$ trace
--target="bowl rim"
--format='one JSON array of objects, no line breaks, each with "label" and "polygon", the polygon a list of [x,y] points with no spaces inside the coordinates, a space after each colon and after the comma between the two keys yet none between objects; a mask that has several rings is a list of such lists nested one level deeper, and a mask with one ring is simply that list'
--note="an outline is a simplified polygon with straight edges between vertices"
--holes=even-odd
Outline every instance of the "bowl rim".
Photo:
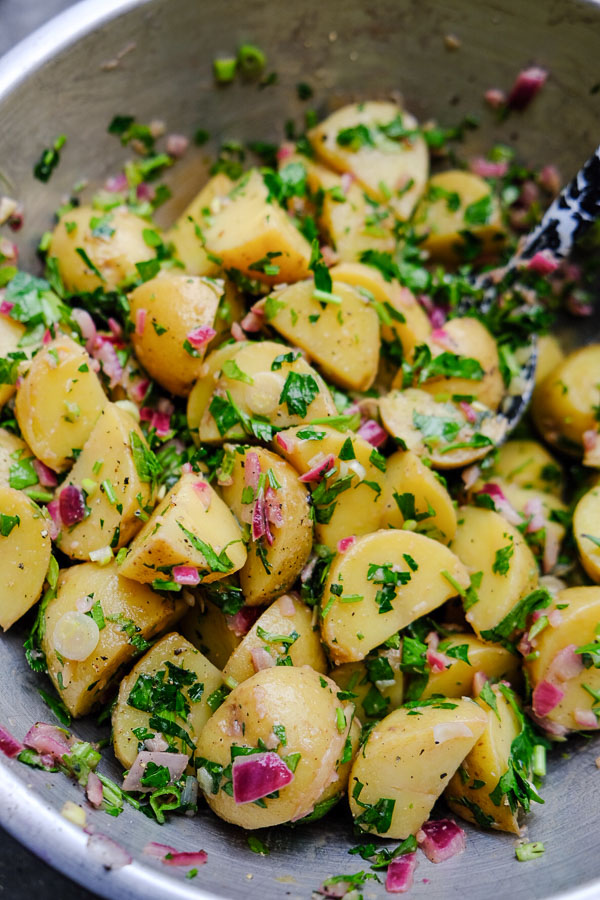
[{"label": "bowl rim", "polygon": [[[78,884],[110,900],[178,900],[223,900],[223,894],[217,895],[195,884],[186,884],[134,859],[131,864],[115,870],[108,870],[90,854],[87,843],[89,835],[63,817],[57,809],[44,801],[42,795],[33,793],[18,774],[14,763],[0,757],[0,825],[25,847]],[[0,104],[38,69],[78,40],[103,24],[138,7],[151,4],[152,0],[80,0],[72,6],[52,18],[18,43],[0,58]],[[551,895],[547,900],[597,900],[600,895],[600,877],[574,889]],[[578,0],[583,5],[600,6],[600,0]]]}]

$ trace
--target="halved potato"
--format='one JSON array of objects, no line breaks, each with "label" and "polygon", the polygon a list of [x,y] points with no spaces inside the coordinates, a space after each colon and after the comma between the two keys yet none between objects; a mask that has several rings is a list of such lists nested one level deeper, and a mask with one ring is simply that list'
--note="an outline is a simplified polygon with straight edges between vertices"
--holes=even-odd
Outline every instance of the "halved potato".
[{"label": "halved potato", "polygon": [[204,276],[213,276],[219,274],[221,268],[214,260],[209,258],[204,246],[204,231],[214,212],[218,212],[220,205],[220,198],[226,195],[233,186],[233,181],[223,173],[218,173],[209,180],[185,209],[174,224],[166,233],[165,238],[174,244],[175,257],[184,264],[185,271],[191,275]]},{"label": "halved potato", "polygon": [[[504,679],[513,685],[520,680],[520,658],[499,644],[485,642],[470,633],[453,633],[450,637],[444,638],[437,647],[438,651],[448,658],[447,667],[440,671],[430,671],[427,683],[419,699],[425,699],[440,694],[447,697],[462,697],[472,693],[474,675],[478,672],[483,672],[491,680],[496,681]],[[463,655],[467,657],[468,663],[464,660]]]},{"label": "halved potato", "polygon": [[441,794],[447,782],[480,737],[487,723],[486,713],[474,702],[467,699],[447,701],[442,698],[437,703],[412,709],[401,708],[391,713],[372,729],[362,750],[356,757],[350,773],[349,790],[350,808],[356,827],[363,831],[394,839],[403,839],[416,832],[427,819],[436,800]]},{"label": "halved potato", "polygon": [[240,528],[231,511],[213,489],[197,474],[189,473],[183,475],[157,507],[129,547],[127,554],[120,566],[122,576],[144,583],[170,583],[173,576],[173,569],[180,566],[196,568],[201,580],[209,583],[239,571],[246,559],[246,551]]},{"label": "halved potato", "polygon": [[424,464],[416,454],[410,451],[397,451],[388,458],[384,481],[382,517],[380,527],[402,528],[407,526],[411,529],[448,544],[455,534],[457,521],[455,506],[442,480],[434,471]]},{"label": "halved potato", "polygon": [[469,577],[465,568],[456,555],[441,543],[410,531],[383,530],[358,538],[351,547],[334,559],[324,587],[321,613],[323,638],[335,664],[360,660],[399,630],[437,607],[469,585]]},{"label": "halved potato", "polygon": [[[151,589],[121,576],[115,563],[102,567],[92,563],[83,563],[60,572],[57,595],[49,602],[45,612],[43,634],[41,645],[48,665],[48,673],[66,706],[74,717],[85,716],[102,697],[118,676],[122,667],[147,648],[150,640],[173,625],[184,613],[187,604],[178,597],[165,598]],[[90,607],[89,614],[78,611],[87,599]]]},{"label": "halved potato", "polygon": [[380,718],[402,705],[404,693],[404,676],[400,667],[401,653],[398,649],[385,649],[372,653],[364,660],[335,666],[330,675],[342,690],[354,695],[350,698],[355,705],[357,716],[360,722],[365,723]]},{"label": "halved potato", "polygon": [[[309,244],[274,198],[269,199],[269,191],[259,170],[253,169],[243,175],[228,194],[220,199],[219,209],[211,217],[204,232],[206,249],[219,259],[223,269],[235,268],[248,277],[269,284],[292,282],[308,277],[311,250]],[[277,273],[266,274],[275,268]]]},{"label": "halved potato", "polygon": [[[209,600],[204,589],[199,589],[196,604],[190,608],[182,620],[179,627],[182,634],[214,665],[219,669],[223,669],[231,655],[242,640],[242,636],[237,633],[227,616],[217,605]],[[215,582],[214,585],[221,585],[226,582]]]},{"label": "halved potato", "polygon": [[[0,358],[7,358],[9,353],[13,353],[20,350],[19,343],[25,331],[25,326],[21,323],[11,318],[8,314],[0,313]],[[5,383],[0,385],[0,408],[4,405],[16,391],[16,384]]]},{"label": "halved potato", "polygon": [[[230,475],[231,483],[221,487],[223,498],[238,520],[251,526],[247,560],[238,574],[246,603],[250,605],[265,605],[292,587],[310,555],[313,536],[312,521],[308,489],[299,481],[296,470],[275,454],[263,448],[225,446],[234,462]],[[257,517],[258,531],[266,533],[256,536],[251,523]]]},{"label": "halved potato", "polygon": [[[121,682],[116,704],[112,712],[113,744],[115,755],[125,768],[129,769],[133,764],[139,751],[144,748],[144,740],[161,735],[179,753],[193,755],[196,740],[212,713],[217,700],[213,693],[223,686],[223,677],[220,671],[192,645],[177,633],[171,633],[161,638],[136,664],[131,671]],[[165,735],[161,730],[173,715],[175,706],[178,710],[173,721],[189,736],[189,743],[176,736]],[[159,698],[168,691],[170,687],[172,696],[179,692],[183,699],[177,698],[183,709],[173,701],[161,700],[166,705],[161,709]],[[141,729],[149,733],[142,739],[137,737],[133,729]]]},{"label": "halved potato", "polygon": [[[542,444],[534,440],[507,440],[498,450],[494,464],[489,474],[500,477],[505,481],[527,489],[535,489],[553,494],[560,497],[562,493],[564,482],[564,474],[562,465],[550,454]],[[491,480],[486,472],[486,481]]]},{"label": "halved potato", "polygon": [[547,375],[561,363],[564,359],[565,355],[556,336],[552,335],[540,335],[537,339],[537,359],[535,373],[535,384],[537,385],[543,381]]},{"label": "halved potato", "polygon": [[600,487],[594,487],[583,495],[577,504],[573,517],[573,532],[577,545],[580,561],[590,578],[596,583],[600,583]]},{"label": "halved potato", "polygon": [[51,545],[49,534],[49,519],[46,512],[21,492],[6,486],[0,486],[0,563],[2,574],[2,589],[0,593],[0,626],[5,631],[32,607],[40,596],[50,561]]},{"label": "halved potato", "polygon": [[20,457],[32,458],[33,455],[23,440],[11,432],[3,428],[0,428],[0,485],[8,487],[10,478],[10,469]]},{"label": "halved potato", "polygon": [[108,400],[98,377],[91,367],[91,360],[85,349],[67,336],[60,336],[40,350],[33,359],[27,373],[18,387],[15,406],[15,414],[23,436],[37,458],[56,471],[64,471],[72,465],[77,451],[81,450]]}]

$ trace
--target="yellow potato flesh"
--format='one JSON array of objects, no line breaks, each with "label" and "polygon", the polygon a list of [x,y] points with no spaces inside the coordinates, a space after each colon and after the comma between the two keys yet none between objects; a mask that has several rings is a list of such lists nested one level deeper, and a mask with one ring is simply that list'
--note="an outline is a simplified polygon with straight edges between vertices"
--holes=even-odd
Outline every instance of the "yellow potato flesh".
[{"label": "yellow potato flesh", "polygon": [[334,667],[329,676],[343,689],[357,695],[352,701],[356,707],[356,715],[360,722],[365,723],[379,718],[402,705],[404,694],[404,677],[400,668],[401,652],[395,649],[387,649],[379,652],[377,656],[385,657],[389,663],[394,676],[393,680],[377,681],[373,682],[365,661],[347,663]]},{"label": "yellow potato flesh", "polygon": [[233,186],[231,179],[223,173],[218,173],[209,180],[185,209],[165,236],[168,241],[173,243],[176,258],[182,262],[187,273],[198,276],[212,276],[219,273],[219,266],[215,261],[210,259],[203,245],[204,231],[212,213],[218,211],[220,206],[220,198],[227,194]]},{"label": "yellow potato flesh", "polygon": [[232,653],[240,643],[242,638],[233,629],[229,627],[227,618],[220,608],[205,597],[200,590],[196,605],[188,610],[181,622],[179,627],[182,634],[205,656],[219,669],[223,669]]},{"label": "yellow potato flesh", "polygon": [[[223,674],[240,682],[254,675],[257,670],[252,654],[253,650],[267,651],[274,664],[289,657],[294,666],[310,666],[313,670],[323,673],[327,671],[327,663],[317,632],[313,630],[312,611],[295,596],[288,595],[284,600],[279,599],[273,602],[262,614],[232,654],[223,670]],[[290,599],[295,612],[291,617],[288,613],[288,604]],[[290,637],[289,641],[276,641],[277,637]],[[294,639],[294,632],[299,636]]]},{"label": "yellow potato flesh", "polygon": [[544,380],[546,376],[564,360],[565,355],[557,338],[553,335],[540,335],[537,339],[537,360],[535,374],[535,382],[536,386]]},{"label": "yellow potato flesh", "polygon": [[84,349],[69,338],[61,336],[40,350],[32,361],[28,372],[18,388],[15,406],[16,417],[23,436],[37,458],[56,471],[64,471],[71,466],[74,458],[73,450],[81,450],[89,436],[102,410],[108,401],[97,376],[92,369],[90,358]]},{"label": "yellow potato flesh", "polygon": [[[280,509],[282,524],[270,523],[269,527],[274,541],[270,544],[265,536],[256,541],[251,539],[248,545],[248,557],[239,574],[245,602],[250,605],[264,605],[291,588],[307,561],[312,547],[313,531],[308,489],[300,481],[294,468],[275,454],[263,448],[235,448],[228,445],[226,449],[230,452],[234,460],[231,483],[223,486],[221,490],[223,498],[238,520],[251,526],[252,514],[258,498],[250,487],[251,497],[245,498],[246,470],[249,453],[257,456],[261,472],[266,476],[266,483],[262,490],[261,502],[267,494],[270,501]],[[272,487],[271,480],[280,486]]]},{"label": "yellow potato flesh", "polygon": [[188,398],[187,409],[188,426],[196,444],[200,444],[199,433],[199,426],[204,414],[207,409],[217,382],[221,375],[223,364],[228,360],[233,359],[241,348],[237,343],[232,343],[219,348],[208,354],[204,361],[201,376],[196,382]]},{"label": "yellow potato flesh", "polygon": [[484,631],[494,628],[510,611],[521,598],[536,588],[538,575],[535,561],[531,551],[518,530],[507,522],[500,514],[488,509],[469,507],[459,509],[457,530],[451,546],[453,550],[472,575],[481,571],[481,583],[477,589],[478,601],[467,610],[466,619],[480,637]]},{"label": "yellow potato flesh", "polygon": [[3,428],[0,428],[0,486],[9,487],[10,470],[17,460],[21,458],[28,458],[32,457],[31,452],[24,441],[11,432]]},{"label": "yellow potato flesh", "polygon": [[374,728],[361,752],[357,754],[350,774],[349,787],[350,809],[356,826],[375,834],[375,827],[360,821],[365,808],[360,804],[375,804],[382,799],[393,805],[389,829],[379,833],[381,837],[403,839],[416,832],[427,819],[435,802],[456,770],[482,733],[488,720],[485,712],[473,701],[461,699],[452,701],[453,710],[434,706],[425,706],[416,710],[398,709],[391,713]]},{"label": "yellow potato flesh", "polygon": [[388,458],[384,483],[382,518],[380,527],[402,528],[406,523],[402,510],[403,503],[406,512],[412,512],[410,504],[414,504],[416,516],[413,520],[408,514],[410,528],[447,544],[453,539],[456,529],[456,511],[449,493],[432,470],[423,463],[417,455],[410,451],[397,451]]},{"label": "yellow potato flesh", "polygon": [[[450,666],[440,671],[430,671],[428,681],[421,695],[422,700],[437,694],[441,694],[448,697],[460,697],[472,694],[473,677],[478,672],[484,672],[490,680],[507,680],[513,686],[520,676],[519,658],[499,644],[487,643],[468,633],[453,633],[452,636],[441,641],[439,647],[439,652],[447,656]],[[459,658],[453,658],[448,654],[448,650],[460,646],[466,646],[469,663]]]},{"label": "yellow potato flesh", "polygon": [[[447,547],[422,535],[406,531],[384,530],[358,538],[350,548],[334,559],[324,588],[321,613],[323,638],[335,663],[351,662],[363,659],[369,651],[381,644],[400,629],[439,606],[458,592],[452,581],[464,588],[469,584],[468,574],[461,562]],[[382,612],[375,596],[383,586],[380,582],[384,576],[372,570],[383,566],[394,566],[411,577],[405,584],[397,584],[390,610]],[[367,578],[370,570],[373,577]],[[450,580],[441,573],[446,572]]]},{"label": "yellow potato flesh", "polygon": [[[190,643],[178,634],[172,633],[160,639],[136,664],[128,675],[121,681],[116,705],[112,713],[113,741],[115,755],[125,768],[130,769],[138,754],[138,739],[133,732],[133,728],[145,728],[156,734],[149,724],[152,713],[138,709],[128,703],[129,696],[140,676],[154,676],[158,681],[170,683],[167,662],[194,674],[197,682],[204,687],[199,700],[190,700],[189,686],[182,686],[180,690],[190,706],[190,712],[186,717],[178,716],[176,722],[189,736],[192,743],[196,741],[203,727],[213,713],[207,702],[208,697],[224,683],[221,672]],[[192,755],[194,751],[183,740],[172,738],[173,744],[178,752]],[[161,677],[156,674],[161,671],[167,673]],[[145,749],[142,742],[140,749]]]},{"label": "yellow potato flesh", "polygon": [[204,353],[208,342],[201,346],[191,344],[187,335],[201,327],[212,328],[222,292],[220,283],[188,275],[172,270],[163,270],[158,276],[143,283],[128,295],[130,306],[130,316],[133,323],[141,321],[144,327],[137,325],[132,335],[132,341],[137,358],[153,379],[171,392],[179,396],[187,396],[202,370]]},{"label": "yellow potato flesh", "polygon": [[[196,568],[205,582],[218,580],[239,570],[246,560],[246,552],[239,526],[228,507],[199,474],[190,473],[183,476],[160,503],[133,541],[119,569],[122,575],[140,582],[169,581],[171,576],[163,570],[178,566],[190,566]],[[212,565],[202,550],[197,548],[189,535],[212,548],[217,557],[226,554],[218,566]]]},{"label": "yellow potato flesh", "polygon": [[5,631],[31,608],[41,594],[50,558],[51,544],[48,528],[49,519],[36,504],[19,491],[3,485],[0,489],[0,509],[3,533],[0,537],[0,563],[2,574],[2,586],[0,590],[0,626]]},{"label": "yellow potato flesh", "polygon": [[576,506],[573,517],[573,531],[577,544],[580,561],[590,578],[596,583],[600,583],[600,487],[595,487],[583,495]]},{"label": "yellow potato flesh", "polygon": [[[524,488],[535,489],[560,496],[562,492],[564,475],[561,464],[538,442],[533,440],[510,440],[503,444],[498,450],[497,456],[490,474],[496,475],[508,482]],[[490,480],[486,474],[486,480]]]},{"label": "yellow potato flesh", "polygon": [[72,559],[87,560],[90,552],[109,547],[116,550],[128,543],[142,525],[140,514],[152,509],[153,503],[150,481],[141,479],[135,462],[133,446],[146,447],[146,441],[132,414],[109,402],[103,410],[67,479],[57,490],[58,498],[66,485],[74,485],[86,492],[86,505],[90,511],[82,521],[70,527],[63,527],[57,540],[59,548]]},{"label": "yellow potato flesh", "polygon": [[[12,319],[8,314],[0,313],[0,357],[7,358],[9,353],[14,353],[20,349],[19,343],[25,331],[25,326],[21,323]],[[16,391],[16,384],[0,384],[0,408],[4,405]]]},{"label": "yellow potato flesh", "polygon": [[[165,598],[148,587],[121,577],[115,564],[103,567],[90,563],[84,563],[62,571],[59,580],[57,597],[48,604],[45,612],[42,648],[47,660],[49,674],[61,698],[74,717],[83,716],[91,710],[119,674],[121,667],[128,664],[138,652],[131,638],[149,640],[175,623],[187,608],[185,602],[179,598]],[[73,611],[93,593],[93,603],[99,603],[106,625],[100,630],[98,644],[86,659],[78,661],[58,657],[55,651],[54,632],[57,624],[65,613]]]}]

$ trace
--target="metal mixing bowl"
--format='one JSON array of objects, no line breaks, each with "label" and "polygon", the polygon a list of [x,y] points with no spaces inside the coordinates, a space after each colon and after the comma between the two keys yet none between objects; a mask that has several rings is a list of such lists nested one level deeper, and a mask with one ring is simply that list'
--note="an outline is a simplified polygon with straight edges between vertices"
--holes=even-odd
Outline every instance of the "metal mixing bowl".
[{"label": "metal mixing bowl", "polygon": [[[299,0],[284,4],[271,0],[86,0],[47,25],[0,61],[0,173],[26,207],[25,227],[20,237],[23,265],[36,267],[35,244],[61,198],[81,176],[96,185],[114,170],[125,153],[105,129],[115,113],[135,114],[140,121],[164,118],[170,131],[189,133],[202,126],[211,132],[215,145],[226,138],[278,140],[286,118],[300,119],[306,105],[296,100],[295,83],[310,81],[320,113],[348,98],[381,98],[398,89],[417,116],[450,124],[475,111],[481,114],[482,128],[468,135],[467,153],[481,152],[500,139],[516,145],[523,159],[535,164],[555,162],[568,178],[597,144],[600,95],[592,90],[599,77],[600,6],[581,0],[452,0],[344,0]],[[0,762],[0,823],[42,858],[94,891],[113,900],[165,900],[169,898],[307,898],[326,876],[357,871],[361,866],[346,851],[356,842],[343,809],[311,827],[273,829],[260,836],[272,849],[268,858],[250,853],[244,833],[229,827],[203,808],[195,819],[179,818],[161,828],[128,807],[117,820],[90,810],[87,820],[130,849],[135,863],[112,873],[88,857],[87,836],[58,814],[66,798],[80,803],[82,791],[61,775],[51,776],[2,758]],[[468,829],[468,853],[436,868],[421,855],[412,896],[443,900],[510,896],[514,900],[556,897],[585,900],[600,896],[600,856],[598,852],[599,773],[593,761],[599,750],[595,742],[574,741],[554,752],[543,794],[547,802],[529,816],[529,840],[543,840],[548,851],[540,860],[521,865],[514,858],[514,837]],[[23,630],[17,626],[0,639],[0,721],[21,738],[32,722],[52,718],[35,690],[42,682],[27,669],[22,650]],[[243,84],[216,90],[212,78],[211,59],[249,39],[262,46],[279,82],[262,90]],[[491,86],[509,86],[518,68],[534,62],[548,66],[552,77],[530,110],[501,124],[482,104],[482,91]],[[157,840],[187,850],[205,848],[210,859],[193,882],[140,854],[147,840]],[[202,184],[207,170],[197,148],[171,174],[175,200],[162,215],[173,216]],[[32,167],[42,148],[61,132],[69,135],[60,165],[47,187],[32,179]],[[80,722],[74,728],[83,739],[99,736],[94,722]],[[443,41],[450,32],[461,39],[460,49],[450,53]],[[383,887],[368,881],[364,897],[383,897]],[[118,780],[120,768],[107,757],[103,770]],[[128,48],[115,69],[102,65]]]}]

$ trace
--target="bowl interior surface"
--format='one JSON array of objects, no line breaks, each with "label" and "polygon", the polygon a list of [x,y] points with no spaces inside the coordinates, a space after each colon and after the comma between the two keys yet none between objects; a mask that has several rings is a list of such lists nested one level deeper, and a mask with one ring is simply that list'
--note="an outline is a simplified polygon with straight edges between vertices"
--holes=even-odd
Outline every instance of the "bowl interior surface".
[{"label": "bowl interior surface", "polygon": [[[114,114],[134,114],[140,122],[163,118],[169,132],[210,131],[211,141],[203,148],[194,147],[168,175],[174,197],[160,213],[165,224],[176,216],[207,178],[207,157],[225,140],[282,140],[284,122],[291,118],[301,127],[307,105],[323,114],[351,99],[382,99],[399,92],[416,117],[451,125],[476,112],[481,128],[467,132],[464,155],[480,154],[499,141],[514,145],[524,163],[556,163],[567,181],[596,146],[600,94],[595,91],[600,34],[600,6],[581,0],[548,0],[544,2],[448,0],[378,0],[374,3],[302,0],[284,7],[267,0],[85,0],[19,46],[0,64],[0,190],[25,202],[25,225],[18,237],[23,267],[38,271],[35,249],[40,234],[51,226],[53,211],[81,177],[90,181],[89,195],[129,154],[106,129]],[[48,775],[2,758],[0,762],[0,822],[41,857],[106,898],[132,898],[306,898],[330,875],[356,872],[368,865],[346,851],[357,843],[345,808],[310,827],[272,829],[259,835],[272,851],[267,858],[251,853],[245,835],[202,809],[194,820],[180,816],[161,828],[129,807],[116,819],[88,809],[88,822],[128,848],[135,863],[112,873],[88,855],[87,836],[58,815],[65,800],[82,801],[81,790],[61,775]],[[411,896],[440,900],[509,896],[517,900],[559,896],[582,900],[600,895],[600,862],[597,850],[597,812],[600,791],[595,742],[578,739],[553,752],[543,794],[546,802],[528,817],[528,840],[543,840],[547,850],[542,860],[521,866],[514,857],[514,836],[482,833],[468,826],[468,853],[436,868],[421,855]],[[18,625],[0,639],[0,722],[21,738],[33,722],[53,719],[36,691],[45,681],[28,670],[21,647],[26,627]],[[520,67],[535,63],[550,69],[550,80],[529,110],[500,122],[481,100],[489,87],[509,87]],[[255,84],[213,85],[212,59],[232,52],[245,40],[258,44],[268,55],[267,72],[277,72],[277,83],[260,90]],[[210,858],[193,882],[140,854],[149,839],[171,844],[182,850],[206,849]],[[61,132],[68,136],[60,164],[47,186],[33,179],[32,169],[41,152]],[[86,740],[105,735],[91,719],[75,723],[75,733]],[[308,105],[297,98],[295,85],[305,80],[316,92]],[[108,751],[100,769],[120,781],[120,769]],[[384,887],[369,880],[364,887],[364,897],[384,896]],[[449,33],[460,38],[460,49],[450,52],[443,41]],[[581,340],[571,326],[565,326],[565,340]]]}]

